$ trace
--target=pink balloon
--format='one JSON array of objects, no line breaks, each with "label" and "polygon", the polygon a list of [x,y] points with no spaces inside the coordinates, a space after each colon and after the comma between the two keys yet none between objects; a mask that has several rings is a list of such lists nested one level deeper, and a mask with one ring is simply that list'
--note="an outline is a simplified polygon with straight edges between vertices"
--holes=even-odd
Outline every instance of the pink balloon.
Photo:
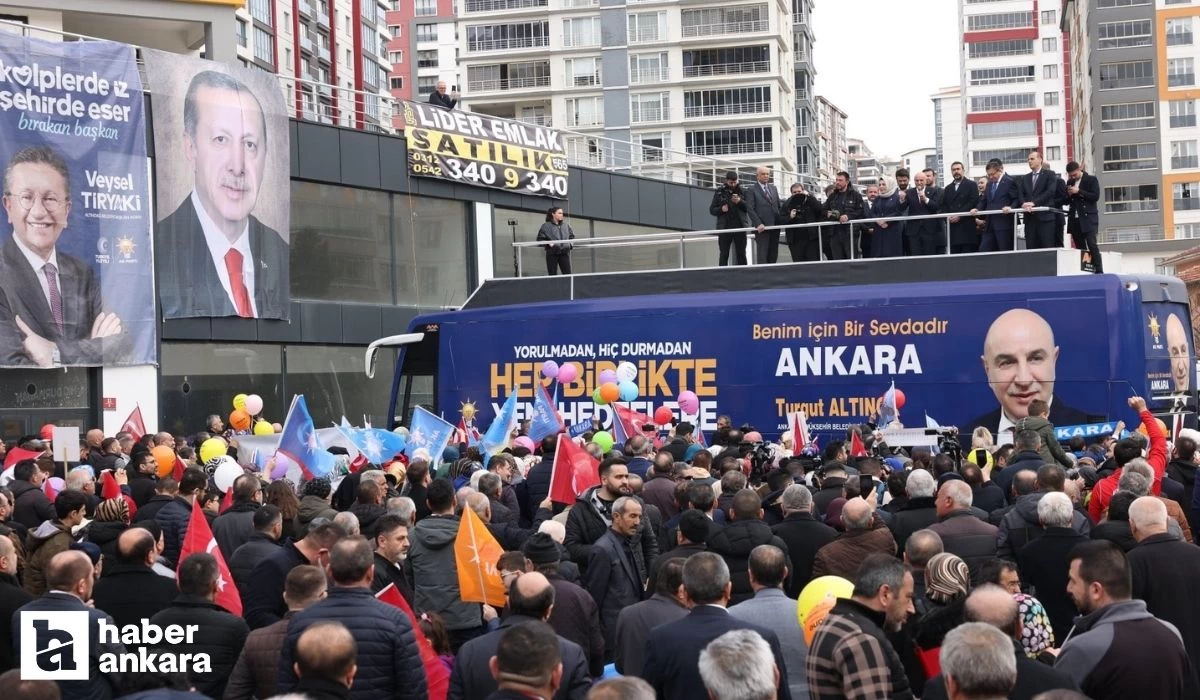
[{"label": "pink balloon", "polygon": [[277,434],[282,432],[282,426],[280,423],[276,422],[272,424],[273,432]]},{"label": "pink balloon", "polygon": [[608,383],[618,383],[617,373],[613,370],[609,369],[601,372],[599,376],[599,380],[598,384],[602,385]]},{"label": "pink balloon", "polygon": [[698,396],[693,392],[689,390],[680,393],[677,398],[677,402],[684,413],[691,414],[697,414],[699,410],[699,401]]},{"label": "pink balloon", "polygon": [[560,383],[569,383],[575,381],[578,376],[578,367],[573,361],[560,365],[557,378]]},{"label": "pink balloon", "polygon": [[252,394],[247,396],[245,404],[245,411],[252,416],[257,416],[261,414],[263,409],[263,400],[258,394]]},{"label": "pink balloon", "polygon": [[527,436],[519,436],[514,441],[514,445],[524,447],[531,452],[535,451],[535,446],[533,440]]}]

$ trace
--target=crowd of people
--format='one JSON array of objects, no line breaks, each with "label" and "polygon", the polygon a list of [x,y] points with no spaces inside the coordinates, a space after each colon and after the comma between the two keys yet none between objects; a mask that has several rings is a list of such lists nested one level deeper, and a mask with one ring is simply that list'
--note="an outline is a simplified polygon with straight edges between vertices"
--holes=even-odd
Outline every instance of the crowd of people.
[{"label": "crowd of people", "polygon": [[[984,428],[943,449],[889,447],[885,435],[863,425],[819,452],[796,450],[789,432],[764,452],[760,434],[723,416],[707,448],[687,422],[676,423],[665,440],[638,434],[607,453],[586,434],[577,439],[598,462],[599,483],[565,505],[550,498],[558,436],[547,437],[530,452],[524,441],[486,459],[466,444],[448,448],[439,464],[398,458],[356,470],[340,449],[330,477],[271,481],[249,467],[221,494],[210,464],[198,463],[194,447],[224,429],[218,418],[193,436],[87,433],[80,465],[55,464],[48,456],[50,435],[28,436],[9,448],[28,451],[0,476],[0,628],[0,688],[20,698],[387,698],[746,699],[769,698],[1179,698],[1200,698],[1200,603],[1189,587],[1200,575],[1200,550],[1191,542],[1200,508],[1193,500],[1199,432],[1185,430],[1170,444],[1140,397],[1128,400],[1142,425],[1141,433],[1072,441],[1051,452],[1042,425],[1018,424],[1012,434],[994,435]],[[87,681],[20,679],[20,612],[86,611],[93,625],[195,625],[198,633],[184,651],[209,653],[213,665],[198,673],[114,673],[95,664],[100,653],[121,650],[121,643],[92,636]],[[494,564],[508,597],[501,608],[462,600],[454,542],[468,508],[504,549]],[[832,577],[844,578],[847,589],[800,625],[797,598]],[[197,504],[210,524],[216,546],[180,557]],[[242,604],[238,615],[219,604],[223,582],[218,554],[227,563]],[[375,597],[391,586],[412,608],[415,618]],[[182,467],[166,474],[155,460],[166,447]],[[414,619],[432,651],[423,660]],[[441,670],[442,685],[433,684],[430,662]]]},{"label": "crowd of people", "polygon": [[[732,252],[735,264],[747,265],[747,233],[755,238],[755,263],[766,264],[779,262],[780,227],[784,227],[787,246],[793,262],[1003,251],[1014,249],[1016,229],[1013,213],[1022,213],[1026,249],[1062,248],[1065,228],[1071,235],[1076,248],[1086,251],[1097,272],[1103,271],[1097,242],[1100,181],[1075,162],[1067,164],[1065,180],[1045,166],[1040,152],[1032,151],[1027,158],[1030,172],[1015,178],[1005,173],[1004,163],[997,158],[986,163],[987,176],[974,182],[967,178],[961,161],[951,164],[952,180],[939,188],[935,171],[929,167],[913,175],[904,167],[859,191],[846,172],[838,172],[834,183],[822,193],[808,191],[802,183],[792,184],[787,197],[782,196],[766,167],[757,168],[755,183],[743,183],[736,171],[727,172],[724,184],[716,189],[710,206],[719,234],[719,265],[728,265]],[[1002,213],[976,216],[985,210]],[[898,220],[893,217],[930,217]]]}]

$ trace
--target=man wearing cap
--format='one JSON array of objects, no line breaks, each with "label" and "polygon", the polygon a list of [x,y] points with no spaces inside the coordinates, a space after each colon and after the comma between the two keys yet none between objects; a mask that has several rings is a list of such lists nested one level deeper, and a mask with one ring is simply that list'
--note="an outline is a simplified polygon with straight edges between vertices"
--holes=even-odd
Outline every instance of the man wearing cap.
[{"label": "man wearing cap", "polygon": [[555,592],[553,605],[548,622],[559,636],[577,644],[583,649],[588,661],[589,673],[595,678],[600,678],[603,674],[605,656],[605,645],[600,624],[599,610],[593,598],[580,586],[562,578],[559,567],[561,554],[557,544],[548,533],[538,532],[531,536],[522,547],[522,551],[533,570],[546,576]]},{"label": "man wearing cap", "polygon": [[719,266],[728,266],[730,248],[734,251],[737,265],[747,265],[746,242],[746,229],[750,228],[751,222],[745,199],[745,193],[739,183],[739,177],[737,171],[728,171],[725,176],[725,183],[716,190],[710,208],[710,214],[716,217],[715,228],[723,231],[718,234],[719,252]]}]

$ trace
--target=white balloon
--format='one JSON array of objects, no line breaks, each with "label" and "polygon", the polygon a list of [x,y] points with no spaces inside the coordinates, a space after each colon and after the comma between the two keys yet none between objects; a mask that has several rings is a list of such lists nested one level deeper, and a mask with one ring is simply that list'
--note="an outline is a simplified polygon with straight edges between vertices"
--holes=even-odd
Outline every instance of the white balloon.
[{"label": "white balloon", "polygon": [[631,382],[635,380],[638,372],[637,368],[633,363],[626,361],[619,363],[616,372],[619,380]]},{"label": "white balloon", "polygon": [[241,466],[232,457],[224,456],[219,458],[220,463],[213,472],[213,480],[216,486],[220,491],[225,492],[229,490],[237,478],[245,473]]}]

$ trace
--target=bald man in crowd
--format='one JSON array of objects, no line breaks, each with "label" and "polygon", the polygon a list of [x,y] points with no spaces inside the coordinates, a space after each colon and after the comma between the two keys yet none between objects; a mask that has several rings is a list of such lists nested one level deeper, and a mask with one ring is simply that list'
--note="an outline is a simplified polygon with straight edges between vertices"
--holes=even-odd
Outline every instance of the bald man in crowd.
[{"label": "bald man in crowd", "polygon": [[1029,404],[1036,399],[1045,400],[1050,407],[1049,421],[1055,425],[1075,425],[1093,422],[1086,413],[1071,407],[1053,396],[1059,348],[1055,343],[1053,329],[1041,315],[1028,309],[1018,308],[1004,312],[991,324],[985,338],[981,360],[987,380],[999,405],[996,409],[964,424],[964,433],[982,425],[996,436],[997,444],[1011,443],[1016,422],[1029,416]]},{"label": "bald man in crowd", "polygon": [[329,698],[349,697],[349,691],[357,671],[357,647],[354,637],[344,625],[335,621],[313,624],[301,634],[296,644],[294,670],[299,679],[294,691],[298,696]]}]

